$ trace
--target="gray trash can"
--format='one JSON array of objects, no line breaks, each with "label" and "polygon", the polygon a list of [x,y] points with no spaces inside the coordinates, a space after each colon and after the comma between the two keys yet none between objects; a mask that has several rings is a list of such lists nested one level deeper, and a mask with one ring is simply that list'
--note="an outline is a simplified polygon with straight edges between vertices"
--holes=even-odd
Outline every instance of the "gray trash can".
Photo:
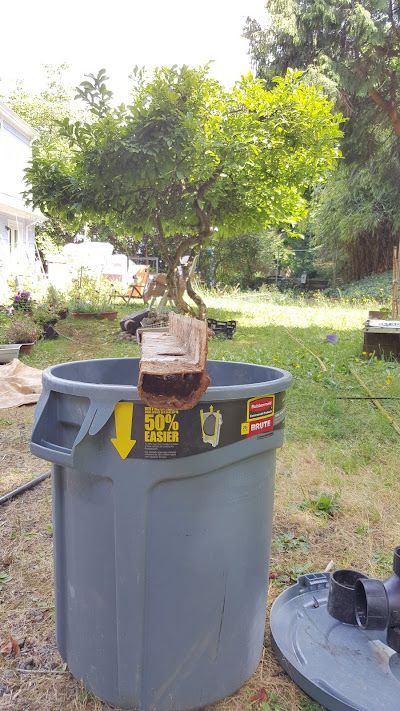
[{"label": "gray trash can", "polygon": [[282,445],[285,413],[284,398],[292,376],[280,369],[242,363],[209,361],[208,370],[213,383],[192,411],[159,410],[143,406],[137,395],[138,359],[125,358],[72,362],[48,368],[43,374],[43,392],[36,409],[31,448],[34,454],[53,463],[53,498],[57,644],[72,674],[102,699],[121,708],[148,711],[178,711],[202,707],[236,691],[257,668],[263,644],[274,489],[275,450]]}]

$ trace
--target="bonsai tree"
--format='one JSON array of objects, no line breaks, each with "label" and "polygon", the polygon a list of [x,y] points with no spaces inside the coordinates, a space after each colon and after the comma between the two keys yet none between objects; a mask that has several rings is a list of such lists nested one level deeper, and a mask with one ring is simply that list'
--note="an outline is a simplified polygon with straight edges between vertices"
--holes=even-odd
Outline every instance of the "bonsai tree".
[{"label": "bonsai tree", "polygon": [[[212,236],[218,239],[251,231],[258,231],[278,225],[290,230],[305,215],[311,187],[334,167],[337,156],[341,116],[332,114],[332,105],[317,88],[306,86],[299,81],[300,74],[289,71],[284,78],[275,78],[273,90],[266,90],[264,82],[248,74],[228,90],[208,75],[208,67],[195,69],[184,67],[158,68],[150,79],[137,68],[132,101],[128,106],[113,108],[104,70],[90,76],[78,87],[78,97],[89,105],[92,121],[71,122],[68,118],[60,124],[60,133],[69,140],[70,152],[61,154],[50,145],[46,154],[36,156],[27,171],[30,201],[46,215],[69,223],[76,228],[83,223],[102,223],[121,235],[129,234],[140,240],[144,234],[152,234],[161,241],[173,240],[176,248],[169,258],[167,281],[169,294],[181,312],[193,312],[178,289],[178,279],[184,277],[188,296],[194,301],[198,317],[205,318],[205,305],[193,288],[189,269],[196,253]],[[190,257],[185,266],[179,266],[183,256]]]}]

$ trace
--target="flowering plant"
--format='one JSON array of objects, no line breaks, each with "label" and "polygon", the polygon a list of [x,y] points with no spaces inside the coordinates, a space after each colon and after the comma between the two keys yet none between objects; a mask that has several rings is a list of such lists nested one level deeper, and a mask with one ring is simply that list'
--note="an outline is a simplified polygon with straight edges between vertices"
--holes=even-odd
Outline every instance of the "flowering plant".
[{"label": "flowering plant", "polygon": [[14,296],[12,305],[14,309],[18,309],[26,311],[30,308],[31,296],[30,291],[18,291]]}]

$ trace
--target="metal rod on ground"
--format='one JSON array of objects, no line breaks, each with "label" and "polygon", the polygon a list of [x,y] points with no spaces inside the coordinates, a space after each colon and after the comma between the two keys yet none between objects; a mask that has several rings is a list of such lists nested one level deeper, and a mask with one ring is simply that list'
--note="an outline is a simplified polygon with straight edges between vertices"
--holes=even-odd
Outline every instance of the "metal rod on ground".
[{"label": "metal rod on ground", "polygon": [[387,397],[383,396],[376,396],[372,397],[366,396],[338,396],[334,399],[341,400],[394,400],[400,400],[400,397],[396,397],[390,396]]},{"label": "metal rod on ground", "polygon": [[51,472],[46,472],[20,486],[8,493],[0,496],[0,505],[8,501],[18,495],[23,493],[28,490],[32,488],[50,476]]},{"label": "metal rod on ground", "polygon": [[357,381],[369,395],[369,398],[374,405],[384,416],[390,423],[396,432],[400,435],[400,427],[391,416],[385,409],[381,404],[373,395],[369,388],[366,384],[361,378],[357,372],[350,368],[350,371]]}]

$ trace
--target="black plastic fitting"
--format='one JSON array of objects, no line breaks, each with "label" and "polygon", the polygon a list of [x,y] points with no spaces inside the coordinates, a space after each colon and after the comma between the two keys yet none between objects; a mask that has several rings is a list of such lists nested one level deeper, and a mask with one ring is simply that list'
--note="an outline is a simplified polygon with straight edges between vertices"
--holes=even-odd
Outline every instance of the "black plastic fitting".
[{"label": "black plastic fitting", "polygon": [[384,581],[368,578],[359,578],[355,584],[355,614],[358,625],[363,629],[369,630],[373,629],[380,630],[387,628],[387,644],[397,652],[400,652],[400,545],[394,549],[393,564],[394,575]]},{"label": "black plastic fitting", "polygon": [[331,616],[340,621],[348,624],[357,625],[357,621],[355,613],[355,585],[358,579],[363,579],[367,580],[367,576],[360,572],[348,569],[339,569],[330,575],[327,608],[328,612]]}]

